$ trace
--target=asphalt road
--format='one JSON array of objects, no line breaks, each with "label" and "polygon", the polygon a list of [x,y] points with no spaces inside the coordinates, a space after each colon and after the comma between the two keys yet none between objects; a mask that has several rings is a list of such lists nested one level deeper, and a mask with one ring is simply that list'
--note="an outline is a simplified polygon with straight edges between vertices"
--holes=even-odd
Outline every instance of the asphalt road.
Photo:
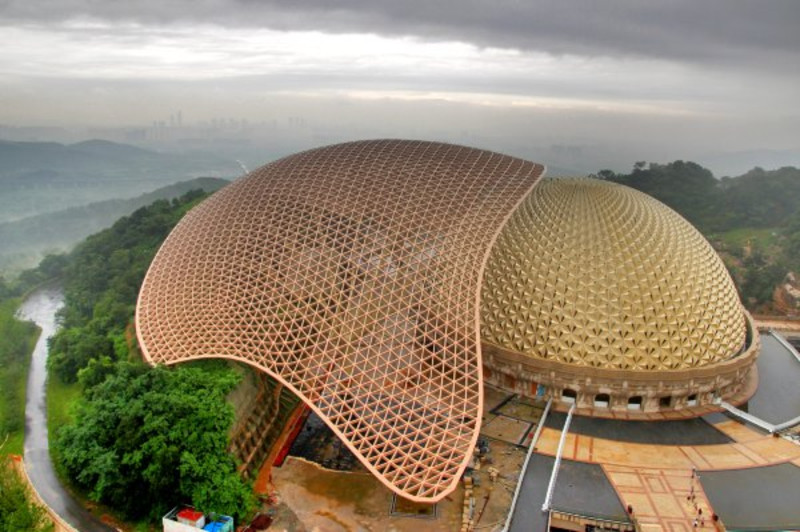
[{"label": "asphalt road", "polygon": [[761,352],[756,362],[759,374],[759,386],[755,394],[745,405],[740,408],[772,424],[779,424],[790,420],[800,415],[800,386],[796,383],[800,382],[800,365],[791,352],[770,334],[761,334]]},{"label": "asphalt road", "polygon": [[[625,522],[629,522],[628,516],[616,492],[599,465],[562,459],[551,506],[557,510]],[[547,527],[547,513],[541,511],[555,459],[535,452],[531,457],[523,482],[514,514],[511,521],[510,532],[544,532]]]},{"label": "asphalt road", "polygon": [[800,508],[798,504],[798,495],[800,491],[800,468],[790,462],[782,464],[744,469],[715,471],[700,471],[699,476],[703,488],[715,510],[729,530],[800,530]]},{"label": "asphalt road", "polygon": [[107,532],[117,530],[102,523],[92,515],[65,490],[55,475],[49,454],[45,393],[47,346],[47,340],[56,330],[55,314],[63,302],[63,296],[59,289],[52,288],[43,288],[32,293],[20,308],[20,316],[33,321],[43,330],[34,350],[28,380],[26,403],[26,423],[24,447],[24,460],[30,480],[45,502],[70,525],[82,532]]}]

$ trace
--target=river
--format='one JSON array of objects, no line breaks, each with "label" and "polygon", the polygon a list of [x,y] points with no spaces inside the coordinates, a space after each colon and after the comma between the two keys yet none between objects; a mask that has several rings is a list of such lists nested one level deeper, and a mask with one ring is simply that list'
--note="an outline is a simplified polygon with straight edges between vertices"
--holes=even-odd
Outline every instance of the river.
[{"label": "river", "polygon": [[19,309],[20,318],[34,321],[43,331],[34,349],[28,380],[26,402],[26,421],[24,447],[24,459],[30,480],[43,499],[62,519],[81,532],[107,532],[116,530],[100,522],[92,515],[65,490],[55,474],[49,453],[48,434],[46,412],[46,363],[48,352],[47,340],[56,330],[56,313],[63,304],[63,295],[60,289],[53,287],[47,287],[36,290],[28,296]]}]

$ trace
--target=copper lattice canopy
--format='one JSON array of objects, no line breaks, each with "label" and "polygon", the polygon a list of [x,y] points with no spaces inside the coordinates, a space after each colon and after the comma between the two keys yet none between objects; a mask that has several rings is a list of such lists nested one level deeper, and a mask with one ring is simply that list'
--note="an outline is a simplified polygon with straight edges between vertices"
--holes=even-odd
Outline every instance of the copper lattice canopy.
[{"label": "copper lattice canopy", "polygon": [[384,140],[349,143],[308,151],[271,163],[226,187],[188,213],[169,236],[153,262],[141,289],[136,316],[137,334],[147,361],[168,364],[208,357],[222,357],[249,363],[281,381],[317,412],[353,452],[385,484],[403,497],[418,501],[437,501],[455,488],[477,440],[482,404],[482,386],[478,306],[482,273],[491,248],[503,224],[544,172],[541,165],[486,151],[438,143]]},{"label": "copper lattice canopy", "polygon": [[746,331],[744,312],[734,285],[721,259],[700,233],[673,210],[649,196],[627,187],[597,180],[581,179],[543,180],[516,211],[498,239],[487,266],[482,299],[483,340],[530,356],[584,366],[631,370],[666,370],[702,367],[730,359],[744,347]]}]

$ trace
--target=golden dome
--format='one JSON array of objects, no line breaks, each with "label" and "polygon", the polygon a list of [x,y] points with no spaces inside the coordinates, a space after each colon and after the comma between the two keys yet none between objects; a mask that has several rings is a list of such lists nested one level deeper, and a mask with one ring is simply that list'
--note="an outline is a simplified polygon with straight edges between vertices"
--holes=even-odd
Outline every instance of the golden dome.
[{"label": "golden dome", "polygon": [[535,357],[580,365],[616,369],[664,370],[700,367],[731,358],[743,348],[746,334],[744,314],[733,283],[723,263],[704,237],[680,215],[651,197],[624,186],[591,179],[555,179],[541,182],[517,209],[496,242],[485,271],[481,302],[482,338],[487,342]]}]

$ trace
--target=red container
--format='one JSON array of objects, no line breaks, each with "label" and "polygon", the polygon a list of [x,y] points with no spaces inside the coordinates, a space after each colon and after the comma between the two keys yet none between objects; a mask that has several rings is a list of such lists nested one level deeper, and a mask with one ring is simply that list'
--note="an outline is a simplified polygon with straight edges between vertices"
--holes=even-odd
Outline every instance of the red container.
[{"label": "red container", "polygon": [[191,509],[187,508],[182,510],[177,513],[177,519],[179,523],[190,525],[198,528],[202,528],[205,524],[204,513]]}]

